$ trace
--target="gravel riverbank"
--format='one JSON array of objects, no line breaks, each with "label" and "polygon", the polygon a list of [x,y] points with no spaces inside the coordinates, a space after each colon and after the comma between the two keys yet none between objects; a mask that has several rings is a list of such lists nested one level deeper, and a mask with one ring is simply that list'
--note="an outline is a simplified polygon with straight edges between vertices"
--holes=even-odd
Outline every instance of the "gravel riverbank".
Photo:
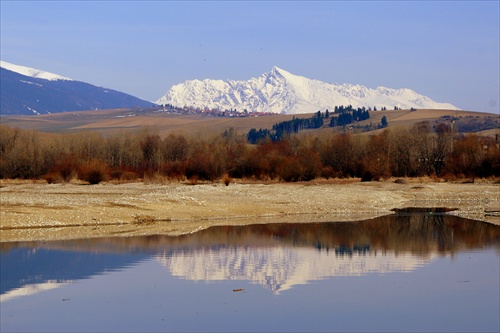
[{"label": "gravel riverbank", "polygon": [[227,186],[221,183],[192,185],[182,183],[150,184],[139,183],[86,185],[76,184],[48,184],[8,181],[0,181],[1,208],[0,215],[0,242],[67,239],[116,236],[148,235],[160,234],[175,235],[190,233],[215,225],[232,225],[256,223],[334,221],[351,221],[368,219],[392,213],[391,209],[410,207],[437,207],[458,208],[452,214],[500,225],[500,185],[486,181],[471,183],[451,183],[410,180],[395,184],[394,180],[381,182],[333,181],[298,183],[242,183],[234,182]]}]

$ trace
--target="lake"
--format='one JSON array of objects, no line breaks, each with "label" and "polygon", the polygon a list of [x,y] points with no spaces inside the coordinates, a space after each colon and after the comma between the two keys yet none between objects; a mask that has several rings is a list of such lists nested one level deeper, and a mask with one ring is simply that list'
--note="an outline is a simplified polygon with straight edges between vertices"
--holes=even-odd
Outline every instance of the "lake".
[{"label": "lake", "polygon": [[1,331],[243,331],[397,331],[500,332],[500,226],[460,218],[446,213],[445,209],[403,209],[392,215],[358,222],[264,224],[213,227],[188,235],[173,237],[166,236],[124,237],[51,242],[1,243],[1,325]]}]

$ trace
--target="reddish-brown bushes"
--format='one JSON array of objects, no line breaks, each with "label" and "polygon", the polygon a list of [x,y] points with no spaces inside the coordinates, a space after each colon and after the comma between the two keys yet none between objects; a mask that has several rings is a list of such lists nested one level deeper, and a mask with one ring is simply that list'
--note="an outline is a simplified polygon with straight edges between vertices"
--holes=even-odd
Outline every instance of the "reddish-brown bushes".
[{"label": "reddish-brown bushes", "polygon": [[140,178],[137,172],[132,171],[119,167],[112,167],[114,168],[110,168],[109,175],[111,179],[121,181],[132,181],[137,180]]},{"label": "reddish-brown bushes", "polygon": [[179,181],[184,179],[186,174],[186,163],[183,161],[172,161],[164,164],[161,170],[161,173],[166,176],[174,180],[179,180]]},{"label": "reddish-brown bushes", "polygon": [[78,179],[86,181],[92,184],[97,184],[105,180],[109,179],[109,170],[105,162],[95,159],[87,163],[80,165],[77,172],[78,174]]},{"label": "reddish-brown bushes", "polygon": [[389,149],[389,139],[386,131],[382,134],[370,137],[368,141],[364,146],[364,152],[361,158],[359,169],[360,176],[363,181],[379,180],[383,178],[387,178],[391,176],[389,154],[388,147]]},{"label": "reddish-brown bushes", "polygon": [[44,180],[49,184],[60,183],[63,181],[63,180],[59,173],[55,172],[50,172],[45,174],[40,178]]},{"label": "reddish-brown bushes", "polygon": [[181,135],[170,135],[164,138],[147,130],[137,133],[119,134],[105,138],[97,133],[81,133],[69,135],[50,135],[0,126],[0,178],[39,178],[51,182],[67,182],[76,177],[91,183],[98,183],[103,180],[132,181],[139,179],[186,180],[196,183],[201,180],[215,181],[219,179],[249,178],[262,180],[307,181],[318,177],[331,178],[354,177],[369,181],[392,177],[431,176],[436,179],[455,180],[483,177],[500,176],[500,151],[498,143],[492,138],[471,135],[456,137],[449,126],[442,125],[432,129],[428,123],[422,122],[410,128],[390,128],[378,135],[366,136],[329,132],[318,134],[311,132],[288,136],[277,142],[266,141],[255,145],[248,144],[243,136],[238,136],[234,130],[226,131],[223,135],[186,138]]},{"label": "reddish-brown bushes", "polygon": [[475,135],[470,135],[457,139],[454,143],[453,151],[447,156],[443,172],[455,175],[463,174],[467,177],[481,177],[496,176],[500,175],[500,150],[497,145],[492,139],[488,138],[479,137]]},{"label": "reddish-brown bushes", "polygon": [[61,153],[57,159],[51,170],[55,173],[58,174],[63,181],[66,182],[70,181],[74,177],[75,177],[79,166],[78,159],[76,155],[67,153]]},{"label": "reddish-brown bushes", "polygon": [[230,186],[228,185],[232,182],[232,178],[227,174],[226,173],[223,177],[223,181],[226,186]]}]

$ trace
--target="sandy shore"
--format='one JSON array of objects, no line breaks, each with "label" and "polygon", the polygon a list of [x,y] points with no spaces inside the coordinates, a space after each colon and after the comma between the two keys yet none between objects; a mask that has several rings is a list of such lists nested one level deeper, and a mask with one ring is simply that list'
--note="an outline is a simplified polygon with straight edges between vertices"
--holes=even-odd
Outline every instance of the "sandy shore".
[{"label": "sandy shore", "polygon": [[484,221],[500,225],[500,185],[485,181],[468,184],[424,182],[420,180],[411,180],[404,184],[398,184],[393,181],[364,183],[343,181],[296,183],[250,184],[245,183],[188,185],[180,183],[160,184],[147,184],[141,183],[92,185],[21,183],[4,181],[0,182],[1,207],[0,216],[0,242],[17,241],[48,240],[116,236],[149,235],[157,234],[174,235],[190,233],[215,225],[233,225],[255,223],[333,221],[351,221],[368,219],[392,213],[390,209],[410,207],[446,207],[459,209],[451,213],[467,218]]}]

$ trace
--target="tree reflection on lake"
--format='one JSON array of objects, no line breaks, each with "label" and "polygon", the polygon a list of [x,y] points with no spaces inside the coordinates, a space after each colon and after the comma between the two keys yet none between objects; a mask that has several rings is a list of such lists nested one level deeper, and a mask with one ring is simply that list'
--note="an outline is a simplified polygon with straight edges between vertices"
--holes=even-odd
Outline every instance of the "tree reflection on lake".
[{"label": "tree reflection on lake", "polygon": [[[88,280],[98,281],[100,276],[107,276],[114,272],[126,272],[138,269],[144,270],[154,263],[165,273],[150,274],[167,285],[173,281],[168,275],[181,281],[200,281],[209,282],[244,283],[264,287],[272,297],[284,295],[304,285],[339,278],[361,277],[369,275],[380,276],[400,272],[411,273],[441,258],[454,258],[461,253],[470,253],[490,249],[496,253],[491,269],[484,272],[487,281],[498,279],[498,259],[500,251],[500,227],[492,224],[469,220],[446,214],[444,209],[398,210],[395,214],[370,220],[357,222],[258,224],[243,226],[226,226],[212,227],[192,234],[180,236],[153,236],[122,238],[91,239],[53,242],[1,243],[1,278],[2,328],[12,328],[4,318],[6,306],[19,299],[28,299],[44,292],[48,293],[60,287],[68,288],[77,281]],[[175,326],[181,328],[201,329],[208,326],[191,326]],[[485,289],[487,293],[498,293],[498,285],[492,290]],[[298,304],[302,301],[292,299],[290,304]],[[493,301],[493,311],[500,306]],[[195,299],[201,295],[186,295]],[[314,329],[306,324],[303,328]],[[262,300],[255,302],[257,308]],[[248,330],[260,328],[249,326]],[[414,325],[409,330],[420,328]],[[318,303],[322,292],[318,292]],[[216,330],[223,327],[213,326]]]}]

